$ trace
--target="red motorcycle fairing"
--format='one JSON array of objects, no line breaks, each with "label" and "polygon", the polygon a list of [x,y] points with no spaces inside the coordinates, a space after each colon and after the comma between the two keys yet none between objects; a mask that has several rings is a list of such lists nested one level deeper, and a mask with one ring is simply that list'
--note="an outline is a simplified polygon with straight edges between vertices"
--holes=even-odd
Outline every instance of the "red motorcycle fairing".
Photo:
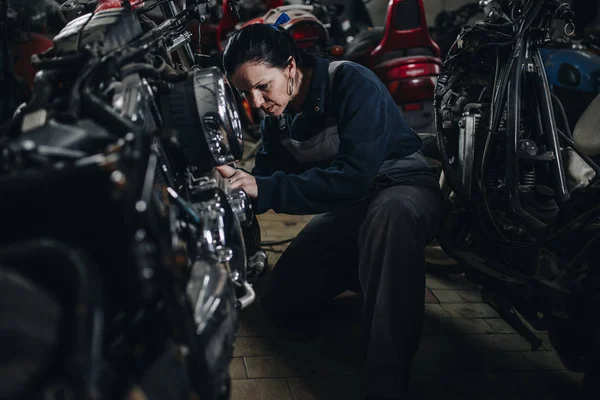
[{"label": "red motorcycle fairing", "polygon": [[[97,12],[103,10],[118,8],[122,8],[122,0],[99,0],[94,12]],[[133,10],[134,9],[139,8],[144,6],[145,2],[144,0],[128,0]]]},{"label": "red motorcycle fairing", "polygon": [[425,55],[440,58],[440,51],[438,46],[433,40],[429,34],[423,2],[423,0],[390,0],[388,5],[385,28],[383,37],[378,45],[370,54],[369,60],[371,68],[379,64],[385,59],[389,59],[388,55],[399,50],[412,51],[420,50]]},{"label": "red motorcycle fairing", "polygon": [[36,71],[31,62],[31,57],[35,54],[43,53],[52,47],[53,43],[51,39],[41,34],[34,33],[30,33],[27,41],[17,43],[14,47],[15,62],[14,67],[15,75],[23,80],[29,89],[33,86],[33,82]]},{"label": "red motorcycle fairing", "polygon": [[[441,71],[441,63],[439,59],[432,57],[403,57],[383,62],[373,69],[377,75],[385,84],[397,104],[414,103],[422,101],[430,100],[436,83],[436,77]],[[413,110],[417,107],[408,107]]]},{"label": "red motorcycle fairing", "polygon": [[429,34],[424,7],[423,0],[389,0],[385,27],[379,31],[365,32],[363,39],[358,34],[355,40],[356,44],[349,45],[346,57],[370,68],[381,79],[396,102],[403,110],[407,120],[417,132],[430,132],[433,127],[433,98],[437,77],[441,70],[442,61],[439,48]]}]

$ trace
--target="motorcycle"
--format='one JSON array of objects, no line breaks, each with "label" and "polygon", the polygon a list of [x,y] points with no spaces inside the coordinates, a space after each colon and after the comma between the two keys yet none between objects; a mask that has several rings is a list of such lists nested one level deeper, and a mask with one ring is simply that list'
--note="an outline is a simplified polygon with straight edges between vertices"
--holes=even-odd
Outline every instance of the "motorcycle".
[{"label": "motorcycle", "polygon": [[156,26],[142,24],[142,15],[149,7],[110,7],[77,16],[53,40],[52,49],[33,57],[36,70],[32,99],[18,110],[0,143],[0,200],[3,228],[0,232],[1,369],[20,372],[0,381],[0,399],[49,398],[140,398],[141,391],[151,398],[190,398],[190,391],[203,399],[228,399],[230,383],[228,365],[232,355],[239,310],[249,305],[256,297],[249,281],[266,260],[260,246],[260,230],[248,197],[242,190],[232,189],[213,167],[234,162],[242,156],[241,125],[229,82],[217,68],[187,70],[170,61],[172,46],[190,19],[197,18],[205,3],[189,0],[185,9]]},{"label": "motorcycle", "polygon": [[357,34],[346,48],[342,57],[368,67],[381,79],[400,108],[411,127],[418,133],[433,131],[433,91],[441,65],[440,50],[429,34],[422,0],[389,0],[385,26],[363,31]]},{"label": "motorcycle", "polygon": [[542,341],[524,324],[523,318],[537,330],[548,331],[553,345],[567,369],[585,372],[584,387],[592,398],[597,398],[600,354],[600,321],[597,310],[600,305],[600,269],[597,264],[600,208],[598,124],[593,123],[600,110],[600,97],[593,102],[578,122],[572,133],[564,118],[555,117],[563,113],[562,103],[551,92],[539,49],[551,41],[550,28],[554,20],[565,20],[567,33],[573,31],[573,14],[568,4],[553,0],[525,1],[484,1],[484,12],[486,18],[463,30],[448,54],[435,89],[435,118],[437,143],[443,170],[441,184],[446,194],[446,210],[438,240],[444,250],[463,265],[467,278],[481,285],[483,299],[537,349]]},{"label": "motorcycle", "polygon": [[[545,66],[552,93],[556,95],[562,100],[569,123],[572,129],[580,116],[600,90],[600,55],[597,51],[597,39],[593,32],[578,38],[558,39],[548,44],[548,47],[540,47],[541,56]],[[430,30],[435,41],[440,46],[442,57],[446,57],[450,48],[460,33],[462,27],[475,18],[482,16],[482,9],[479,3],[474,1],[463,5],[454,11],[442,11],[436,16],[434,26]],[[587,27],[577,30],[588,31]]]}]

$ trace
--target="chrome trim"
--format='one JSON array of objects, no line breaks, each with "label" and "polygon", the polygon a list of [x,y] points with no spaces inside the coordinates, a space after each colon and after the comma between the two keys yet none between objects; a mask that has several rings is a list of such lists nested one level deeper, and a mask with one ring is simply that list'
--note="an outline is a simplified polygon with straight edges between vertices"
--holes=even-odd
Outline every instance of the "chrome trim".
[{"label": "chrome trim", "polygon": [[194,87],[197,104],[198,112],[201,117],[201,124],[213,159],[219,166],[239,160],[243,154],[243,134],[241,121],[235,100],[229,84],[226,78],[218,68],[213,67],[194,71]]},{"label": "chrome trim", "polygon": [[183,46],[191,42],[191,37],[192,37],[191,33],[187,31],[179,35],[174,38],[171,45],[167,47],[168,52],[173,52],[179,49]]},{"label": "chrome trim", "polygon": [[240,302],[241,309],[243,309],[247,307],[251,304],[253,303],[256,298],[256,296],[255,292],[250,284],[246,282],[245,281],[243,286],[246,292],[242,297],[237,300]]}]

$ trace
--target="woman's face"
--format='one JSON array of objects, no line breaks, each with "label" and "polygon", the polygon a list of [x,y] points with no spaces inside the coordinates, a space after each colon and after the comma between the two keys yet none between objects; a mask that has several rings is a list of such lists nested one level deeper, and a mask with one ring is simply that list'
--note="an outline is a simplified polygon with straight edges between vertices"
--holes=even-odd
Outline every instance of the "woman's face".
[{"label": "woman's face", "polygon": [[234,74],[229,78],[234,85],[245,97],[253,107],[262,109],[270,115],[275,116],[281,115],[292,98],[288,93],[289,78],[295,76],[296,70],[295,60],[291,59],[290,63],[283,70],[278,68],[270,67],[263,63],[255,62],[247,62],[238,67]]}]

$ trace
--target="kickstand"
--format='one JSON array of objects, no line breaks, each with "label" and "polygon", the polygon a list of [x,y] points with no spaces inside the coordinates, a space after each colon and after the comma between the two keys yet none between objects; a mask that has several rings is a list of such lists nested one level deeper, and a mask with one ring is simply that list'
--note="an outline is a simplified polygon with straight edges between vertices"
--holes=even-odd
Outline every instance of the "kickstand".
[{"label": "kickstand", "polygon": [[534,332],[525,325],[519,316],[515,313],[513,309],[509,309],[501,307],[495,307],[493,306],[500,316],[503,319],[518,333],[528,341],[531,345],[531,350],[534,351],[538,350],[541,347],[542,341],[540,338],[536,336]]}]

